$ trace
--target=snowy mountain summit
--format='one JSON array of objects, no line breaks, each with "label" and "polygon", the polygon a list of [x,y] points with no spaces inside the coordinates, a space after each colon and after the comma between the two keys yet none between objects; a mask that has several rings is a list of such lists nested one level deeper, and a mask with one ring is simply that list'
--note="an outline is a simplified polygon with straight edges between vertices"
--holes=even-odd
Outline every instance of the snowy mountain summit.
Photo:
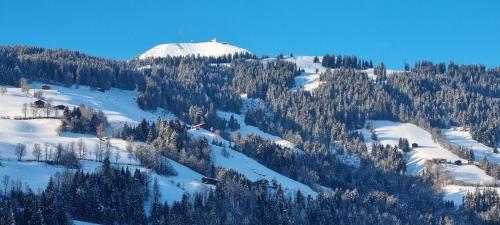
[{"label": "snowy mountain summit", "polygon": [[231,45],[225,42],[219,42],[215,39],[205,42],[191,43],[178,43],[162,44],[155,47],[147,51],[139,56],[139,59],[154,58],[158,58],[170,56],[174,57],[183,56],[194,55],[205,56],[209,57],[210,56],[221,56],[230,54],[241,53],[250,53],[248,50]]}]

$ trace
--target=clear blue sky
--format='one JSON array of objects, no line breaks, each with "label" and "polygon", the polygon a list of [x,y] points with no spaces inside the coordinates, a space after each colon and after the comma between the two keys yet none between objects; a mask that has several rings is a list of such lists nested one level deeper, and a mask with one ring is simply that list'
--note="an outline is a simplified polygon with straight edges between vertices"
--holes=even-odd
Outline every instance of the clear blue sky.
[{"label": "clear blue sky", "polygon": [[492,0],[465,1],[461,0],[405,0],[295,1],[291,0],[283,1],[260,0],[254,1],[233,0],[221,1],[121,0],[112,1],[102,0],[0,0],[0,45],[32,45],[51,48],[63,48],[81,51],[88,54],[115,59],[128,59],[160,43],[177,42],[182,31],[181,41],[201,41],[216,38],[250,50],[259,55],[263,54],[274,55],[278,53],[301,55],[322,55],[326,53],[351,54],[377,62],[384,61],[392,68],[401,68],[405,58],[411,63],[420,59],[447,62],[451,60],[461,63],[481,63],[491,67],[500,65],[500,1]]}]

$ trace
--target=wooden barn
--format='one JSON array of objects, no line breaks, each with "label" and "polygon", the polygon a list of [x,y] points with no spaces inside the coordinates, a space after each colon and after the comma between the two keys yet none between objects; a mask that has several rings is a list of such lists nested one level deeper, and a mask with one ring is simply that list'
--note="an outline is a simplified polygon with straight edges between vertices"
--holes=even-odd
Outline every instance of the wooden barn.
[{"label": "wooden barn", "polygon": [[44,108],[45,106],[45,102],[42,100],[38,100],[33,103],[33,107],[38,108]]},{"label": "wooden barn", "polygon": [[63,110],[67,107],[63,105],[57,105],[53,107],[54,109]]}]

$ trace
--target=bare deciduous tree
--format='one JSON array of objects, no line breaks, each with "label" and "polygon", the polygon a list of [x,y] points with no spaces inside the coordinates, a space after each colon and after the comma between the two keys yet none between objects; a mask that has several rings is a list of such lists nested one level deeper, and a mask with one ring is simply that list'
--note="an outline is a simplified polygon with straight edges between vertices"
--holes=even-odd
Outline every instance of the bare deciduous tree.
[{"label": "bare deciduous tree", "polygon": [[22,112],[24,116],[24,118],[26,118],[29,110],[27,102],[26,104],[25,102],[22,106]]},{"label": "bare deciduous tree", "polygon": [[102,161],[104,150],[104,144],[102,140],[98,140],[96,143],[95,149],[94,151],[96,159],[96,161]]},{"label": "bare deciduous tree", "polygon": [[49,158],[49,145],[46,141],[44,144],[44,148],[45,160],[47,162]]},{"label": "bare deciduous tree", "polygon": [[17,155],[17,160],[20,161],[21,161],[22,157],[24,157],[26,154],[26,145],[22,144],[23,143],[19,143],[16,145],[15,152],[16,157]]},{"label": "bare deciduous tree", "polygon": [[37,90],[39,91],[35,91],[33,94],[33,97],[38,99],[42,99],[43,97],[43,92],[41,90]]},{"label": "bare deciduous tree", "polygon": [[34,144],[32,153],[35,157],[37,161],[40,161],[40,158],[42,154],[42,150],[40,144]]},{"label": "bare deciduous tree", "polygon": [[77,147],[79,159],[81,160],[85,158],[86,157],[86,153],[87,149],[85,144],[82,138],[80,138],[77,143]]},{"label": "bare deciduous tree", "polygon": [[118,159],[119,160],[121,156],[120,155],[120,151],[121,150],[117,149],[116,148],[114,156],[115,160],[115,163],[118,163]]}]

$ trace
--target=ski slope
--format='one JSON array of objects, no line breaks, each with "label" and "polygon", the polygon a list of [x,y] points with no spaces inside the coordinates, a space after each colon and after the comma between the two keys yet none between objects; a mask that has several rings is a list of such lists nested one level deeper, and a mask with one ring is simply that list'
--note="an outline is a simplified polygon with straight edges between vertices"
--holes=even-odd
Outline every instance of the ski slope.
[{"label": "ski slope", "polygon": [[172,57],[182,57],[192,55],[196,56],[213,57],[217,57],[231,54],[232,55],[239,53],[250,53],[248,50],[225,43],[217,42],[214,38],[214,40],[205,42],[193,43],[177,43],[163,44],[156,46],[149,50],[139,56],[139,59],[154,58],[159,58],[171,56]]},{"label": "ski slope", "polygon": [[475,161],[479,161],[485,158],[491,163],[497,164],[500,163],[500,153],[493,153],[493,148],[484,145],[478,142],[472,138],[470,132],[466,129],[462,127],[453,127],[449,129],[442,129],[442,135],[452,144],[470,149],[474,152]]}]

